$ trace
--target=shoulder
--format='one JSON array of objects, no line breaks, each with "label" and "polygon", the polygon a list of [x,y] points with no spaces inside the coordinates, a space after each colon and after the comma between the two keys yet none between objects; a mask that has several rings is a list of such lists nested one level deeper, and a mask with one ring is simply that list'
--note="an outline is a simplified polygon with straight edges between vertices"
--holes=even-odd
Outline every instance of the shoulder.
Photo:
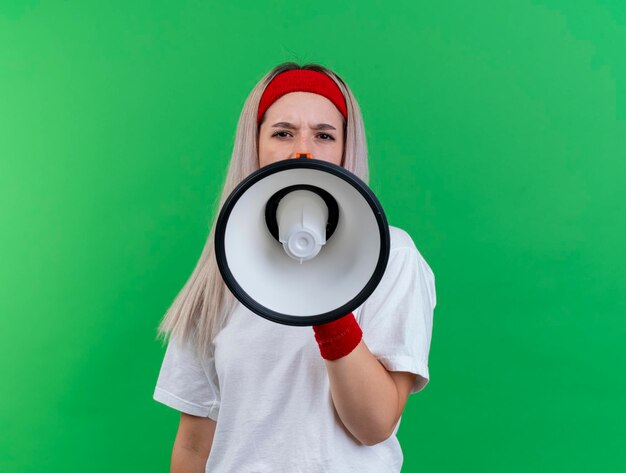
[{"label": "shoulder", "polygon": [[389,226],[390,236],[390,251],[393,252],[403,250],[403,252],[413,252],[417,254],[419,260],[425,261],[421,253],[417,247],[413,239],[409,234],[409,233],[399,227]]},{"label": "shoulder", "polygon": [[411,236],[404,230],[398,227],[389,226],[390,238],[390,250],[392,251],[397,250],[403,248],[408,248],[416,250],[416,246]]},{"label": "shoulder", "polygon": [[[420,252],[410,234],[401,228],[389,225],[390,237],[390,261],[400,260],[408,258],[412,258],[416,260],[420,266],[424,267],[427,273],[433,274],[432,270]],[[405,258],[395,258],[396,254],[403,254]]]}]

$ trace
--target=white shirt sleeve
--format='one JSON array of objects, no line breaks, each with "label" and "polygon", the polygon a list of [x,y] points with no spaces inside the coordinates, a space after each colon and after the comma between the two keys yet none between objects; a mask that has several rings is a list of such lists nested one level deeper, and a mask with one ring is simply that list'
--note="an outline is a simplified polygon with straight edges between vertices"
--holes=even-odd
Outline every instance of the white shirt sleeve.
[{"label": "white shirt sleeve", "polygon": [[153,399],[179,411],[196,416],[207,417],[217,421],[220,403],[219,389],[213,358],[201,362],[189,346],[181,346],[170,338],[154,392]]},{"label": "white shirt sleeve", "polygon": [[433,316],[436,300],[434,274],[426,262],[411,241],[409,245],[404,245],[398,248],[392,248],[388,264],[382,279],[374,292],[362,305],[357,319],[363,331],[363,339],[369,349],[388,371],[407,371],[418,375],[410,393],[416,393],[423,389],[429,381],[428,360],[432,331]]}]

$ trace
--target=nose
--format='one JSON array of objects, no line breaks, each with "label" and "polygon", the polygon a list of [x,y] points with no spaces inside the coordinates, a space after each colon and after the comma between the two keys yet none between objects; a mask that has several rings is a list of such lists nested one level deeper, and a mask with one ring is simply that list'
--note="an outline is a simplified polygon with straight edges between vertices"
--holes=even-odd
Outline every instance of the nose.
[{"label": "nose", "polygon": [[298,158],[301,154],[307,155],[306,157],[310,158],[311,156],[312,147],[307,136],[304,136],[304,132],[293,142],[293,146],[291,152],[290,158]]}]

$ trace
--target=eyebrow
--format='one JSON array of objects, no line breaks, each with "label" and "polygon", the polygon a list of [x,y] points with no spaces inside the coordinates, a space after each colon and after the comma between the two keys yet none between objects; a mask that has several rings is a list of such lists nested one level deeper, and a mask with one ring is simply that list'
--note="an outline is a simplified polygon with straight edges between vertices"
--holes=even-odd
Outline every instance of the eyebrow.
[{"label": "eyebrow", "polygon": [[[277,128],[297,129],[297,127],[292,124],[288,122],[279,122],[272,125],[272,127]],[[321,123],[313,127],[314,130],[335,130],[336,132],[336,128],[331,125],[325,123]]]}]

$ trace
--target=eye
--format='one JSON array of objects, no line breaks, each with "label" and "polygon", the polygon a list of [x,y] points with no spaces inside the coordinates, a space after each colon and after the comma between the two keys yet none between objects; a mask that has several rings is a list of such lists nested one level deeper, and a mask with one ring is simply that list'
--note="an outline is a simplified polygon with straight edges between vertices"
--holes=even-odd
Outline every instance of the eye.
[{"label": "eye", "polygon": [[325,133],[321,133],[317,135],[323,140],[328,141],[333,141],[334,139],[335,138],[331,135]]},{"label": "eye", "polygon": [[290,134],[290,133],[286,131],[279,131],[273,134],[272,133],[272,137],[276,137],[277,136],[280,138],[286,138],[288,134],[289,136]]}]

